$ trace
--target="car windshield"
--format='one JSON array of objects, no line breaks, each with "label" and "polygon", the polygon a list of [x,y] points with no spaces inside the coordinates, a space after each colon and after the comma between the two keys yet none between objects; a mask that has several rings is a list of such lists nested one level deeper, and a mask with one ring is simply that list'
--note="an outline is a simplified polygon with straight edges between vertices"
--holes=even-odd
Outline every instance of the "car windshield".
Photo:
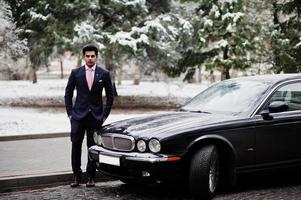
[{"label": "car windshield", "polygon": [[180,111],[200,112],[209,113],[216,113],[236,115],[246,115],[251,110],[262,95],[267,89],[269,85],[267,83],[245,80],[237,80],[228,80],[217,83],[202,92],[193,98],[180,109]]}]

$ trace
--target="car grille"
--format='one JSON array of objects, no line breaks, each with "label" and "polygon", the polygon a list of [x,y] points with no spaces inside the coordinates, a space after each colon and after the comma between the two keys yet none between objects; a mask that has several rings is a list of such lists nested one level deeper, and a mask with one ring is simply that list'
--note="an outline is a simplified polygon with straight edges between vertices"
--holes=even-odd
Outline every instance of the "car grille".
[{"label": "car grille", "polygon": [[101,138],[103,147],[108,149],[122,151],[131,151],[134,149],[135,145],[135,141],[133,137],[119,134],[105,134],[101,136]]}]

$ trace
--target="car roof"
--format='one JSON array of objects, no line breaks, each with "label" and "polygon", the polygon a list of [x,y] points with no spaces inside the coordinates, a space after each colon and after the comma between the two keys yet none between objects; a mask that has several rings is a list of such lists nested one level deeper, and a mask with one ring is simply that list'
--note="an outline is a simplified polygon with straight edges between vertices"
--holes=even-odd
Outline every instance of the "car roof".
[{"label": "car roof", "polygon": [[272,84],[279,82],[286,81],[286,80],[301,79],[301,73],[293,73],[289,74],[270,74],[262,75],[248,76],[236,78],[233,79],[236,80],[240,80],[253,81],[264,82]]}]

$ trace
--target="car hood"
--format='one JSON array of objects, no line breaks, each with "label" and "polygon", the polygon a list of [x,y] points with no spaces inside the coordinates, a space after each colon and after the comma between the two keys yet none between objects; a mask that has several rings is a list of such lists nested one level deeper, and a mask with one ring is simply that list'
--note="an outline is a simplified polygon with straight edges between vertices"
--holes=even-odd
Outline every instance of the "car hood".
[{"label": "car hood", "polygon": [[234,120],[238,118],[237,117],[230,115],[213,114],[203,113],[181,112],[171,112],[173,113],[158,114],[145,117],[134,118],[120,121],[109,124],[103,127],[103,133],[118,133],[123,134],[130,135],[136,138],[139,137],[143,137],[148,138],[155,137],[159,139],[162,138],[190,131],[203,129],[207,127],[208,128],[217,123],[226,122],[230,120]]}]

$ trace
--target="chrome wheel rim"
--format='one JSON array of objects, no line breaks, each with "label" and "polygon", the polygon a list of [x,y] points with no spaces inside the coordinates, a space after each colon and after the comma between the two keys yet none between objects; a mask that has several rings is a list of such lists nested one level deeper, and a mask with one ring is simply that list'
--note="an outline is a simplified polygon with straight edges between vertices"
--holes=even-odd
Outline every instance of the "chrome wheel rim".
[{"label": "chrome wheel rim", "polygon": [[219,162],[215,155],[213,160],[212,160],[210,164],[209,177],[209,191],[212,193],[214,193],[216,189],[218,181],[219,175]]}]

